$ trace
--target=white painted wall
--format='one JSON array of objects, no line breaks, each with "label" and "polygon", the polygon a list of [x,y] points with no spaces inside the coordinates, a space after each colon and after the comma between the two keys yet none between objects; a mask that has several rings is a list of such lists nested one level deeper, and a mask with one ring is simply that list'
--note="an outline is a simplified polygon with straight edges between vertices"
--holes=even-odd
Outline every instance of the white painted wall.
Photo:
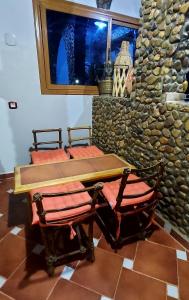
[{"label": "white painted wall", "polygon": [[[32,0],[8,0],[4,1],[0,1],[0,142],[0,174],[12,172],[15,165],[29,163],[29,157],[28,150],[32,142],[32,129],[62,127],[64,131],[63,137],[66,144],[67,136],[66,130],[67,126],[73,126],[83,124],[91,124],[92,110],[92,96],[86,96],[45,95],[40,94],[40,87],[35,36],[32,4]],[[113,0],[111,10],[117,12],[135,17],[139,17],[139,8],[140,0]],[[6,32],[16,34],[17,46],[7,46],[4,41],[4,35]],[[8,101],[13,100],[18,101],[18,110],[13,110],[8,109]],[[76,0],[72,2],[90,5],[96,7],[96,0],[86,1],[88,0]]]}]

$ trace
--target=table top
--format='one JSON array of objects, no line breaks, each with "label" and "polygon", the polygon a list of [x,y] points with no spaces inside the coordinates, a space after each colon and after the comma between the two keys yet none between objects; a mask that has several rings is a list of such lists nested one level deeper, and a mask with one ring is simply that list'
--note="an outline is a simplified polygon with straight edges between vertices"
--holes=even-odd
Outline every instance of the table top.
[{"label": "table top", "polygon": [[121,158],[114,154],[107,154],[99,157],[78,159],[72,159],[67,161],[51,163],[26,165],[20,166],[15,167],[15,186],[14,193],[16,194],[29,191],[33,189],[60,184],[76,181],[82,181],[80,182],[88,181],[101,180],[117,175],[122,174],[124,168],[128,167],[133,168],[133,166],[128,163]]}]

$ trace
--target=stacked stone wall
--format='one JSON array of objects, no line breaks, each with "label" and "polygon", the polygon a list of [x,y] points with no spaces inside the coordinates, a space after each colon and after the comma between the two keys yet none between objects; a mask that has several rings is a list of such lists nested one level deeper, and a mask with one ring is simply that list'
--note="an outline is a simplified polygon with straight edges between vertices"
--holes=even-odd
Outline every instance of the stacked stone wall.
[{"label": "stacked stone wall", "polygon": [[132,98],[145,103],[158,102],[164,99],[167,92],[173,92],[184,93],[187,88],[186,74],[189,70],[189,4],[188,0],[142,0],[141,17],[140,21],[141,25],[139,32],[139,36],[137,40],[137,45],[135,67],[135,72],[136,80],[133,93]]},{"label": "stacked stone wall", "polygon": [[139,34],[136,47],[135,78],[131,99],[122,98],[104,97],[95,97],[93,101],[93,133],[94,143],[108,153],[113,152],[124,157],[128,161],[138,167],[148,166],[156,162],[161,158],[164,158],[166,165],[163,179],[160,189],[162,196],[158,208],[161,213],[166,218],[182,233],[189,235],[189,105],[183,105],[178,102],[166,103],[166,93],[171,92],[184,93],[187,87],[186,74],[189,70],[189,0],[142,0],[141,14]]},{"label": "stacked stone wall", "polygon": [[124,98],[102,97],[94,97],[93,102],[93,133],[94,143],[106,152],[109,153],[113,152],[124,157],[128,161],[138,167],[148,166],[156,162],[163,157],[166,164],[163,180],[160,189],[162,195],[158,209],[164,216],[184,234],[189,235],[189,140],[189,105],[180,105],[176,103],[158,103],[144,104],[139,101]]}]

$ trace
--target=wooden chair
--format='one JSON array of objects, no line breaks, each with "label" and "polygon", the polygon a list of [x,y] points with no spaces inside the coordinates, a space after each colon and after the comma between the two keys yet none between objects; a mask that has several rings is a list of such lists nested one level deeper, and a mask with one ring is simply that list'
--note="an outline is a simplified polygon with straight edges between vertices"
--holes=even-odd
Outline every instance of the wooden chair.
[{"label": "wooden chair", "polygon": [[[33,219],[32,224],[39,224],[41,231],[42,237],[45,247],[46,258],[48,273],[51,277],[54,273],[54,267],[58,265],[69,261],[86,257],[89,261],[94,262],[93,229],[93,222],[96,209],[95,207],[98,194],[101,189],[102,191],[102,184],[98,183],[91,187],[86,188],[79,182],[73,182],[56,186],[42,188],[40,189],[31,191],[30,196],[32,200],[32,204]],[[83,230],[81,225],[84,221],[88,223],[88,234]],[[92,192],[92,197],[88,194]]]},{"label": "wooden chair", "polygon": [[[33,143],[34,148],[30,147],[31,159],[32,163],[35,164],[46,163],[57,162],[62,161],[70,159],[69,158],[67,154],[62,147],[63,142],[62,141],[62,131],[61,127],[56,129],[50,129],[32,130],[34,142]],[[53,141],[38,141],[40,135],[48,133],[46,134],[53,133],[54,133],[58,135],[58,136],[57,140]],[[54,147],[48,147],[48,145],[57,145]],[[44,147],[40,147],[41,145],[45,145]]]},{"label": "wooden chair", "polygon": [[[66,149],[66,150],[69,154],[71,158],[78,158],[76,159],[82,158],[95,157],[104,155],[103,151],[102,151],[94,145],[92,145],[92,130],[91,126],[82,126],[80,127],[69,127],[67,128],[68,134],[68,141],[69,145]],[[83,137],[73,137],[73,131],[88,131],[88,135]],[[88,141],[88,143],[86,144],[74,144],[75,142],[79,142],[82,141]]]},{"label": "wooden chair", "polygon": [[104,187],[101,193],[102,198],[101,201],[107,203],[107,207],[100,207],[97,209],[96,220],[102,231],[107,241],[115,251],[123,245],[123,244],[136,239],[143,239],[151,233],[152,229],[152,223],[154,211],[158,202],[158,188],[163,172],[163,164],[161,160],[159,163],[151,167],[142,169],[125,169],[121,178],[115,180],[111,182],[104,183]]}]

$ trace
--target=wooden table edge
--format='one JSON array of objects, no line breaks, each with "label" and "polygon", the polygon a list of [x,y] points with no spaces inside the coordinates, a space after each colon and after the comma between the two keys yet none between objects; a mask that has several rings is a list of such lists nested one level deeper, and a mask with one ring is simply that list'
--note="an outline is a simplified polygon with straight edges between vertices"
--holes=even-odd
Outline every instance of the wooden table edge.
[{"label": "wooden table edge", "polygon": [[[26,165],[18,166],[15,167],[15,183],[14,194],[17,194],[27,192],[33,189],[43,188],[43,187],[56,185],[63,184],[76,181],[94,181],[100,179],[102,179],[112,177],[123,173],[124,168],[128,166],[128,167],[132,168],[135,166],[133,166],[115,154],[104,154],[107,156],[113,155],[126,164],[126,166],[120,168],[102,171],[97,172],[89,173],[82,175],[71,176],[63,179],[62,178],[58,179],[56,179],[40,182],[30,184],[26,184],[22,185],[21,180],[20,169],[24,167],[30,167],[30,166]],[[47,163],[43,164],[37,164],[36,166],[42,165],[46,165]],[[82,160],[84,159],[89,159],[87,158],[83,158]],[[77,160],[81,160],[81,159],[75,159]],[[31,165],[31,168],[33,166],[35,165]],[[59,162],[54,162],[57,163],[61,163]]]}]

